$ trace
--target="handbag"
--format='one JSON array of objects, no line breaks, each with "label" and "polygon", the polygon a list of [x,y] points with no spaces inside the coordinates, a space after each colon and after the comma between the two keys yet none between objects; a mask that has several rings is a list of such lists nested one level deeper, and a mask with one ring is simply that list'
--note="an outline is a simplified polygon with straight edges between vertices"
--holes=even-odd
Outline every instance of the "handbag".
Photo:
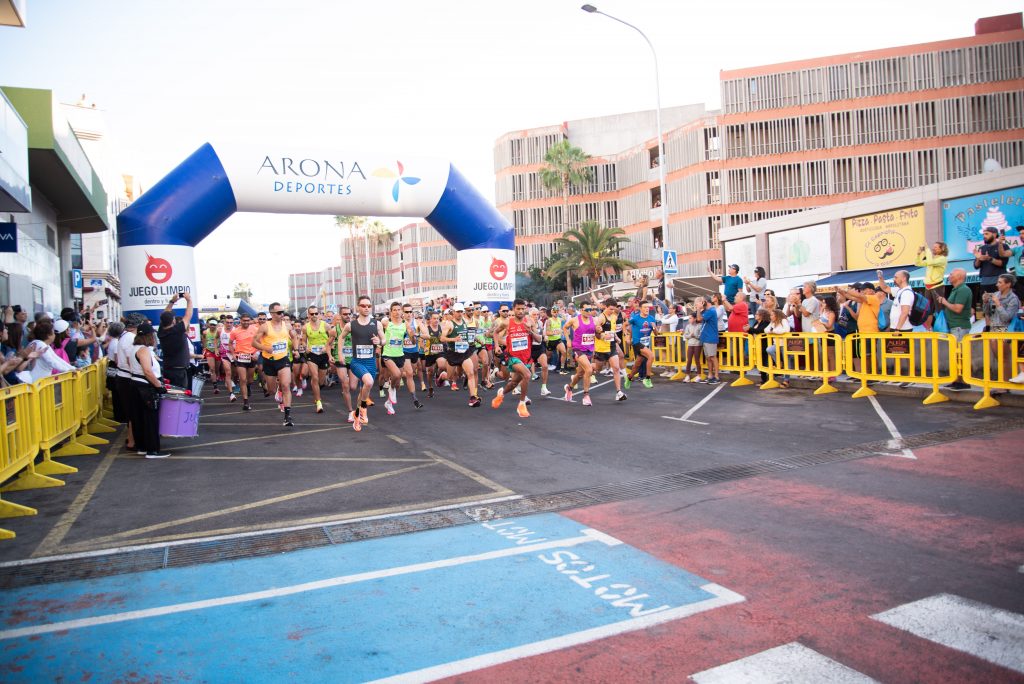
[{"label": "handbag", "polygon": [[935,315],[932,328],[935,333],[949,333],[950,331],[944,310]]},{"label": "handbag", "polygon": [[1007,329],[1008,332],[1017,333],[1024,333],[1024,320],[1021,319],[1019,315],[1015,315],[1010,322]]}]

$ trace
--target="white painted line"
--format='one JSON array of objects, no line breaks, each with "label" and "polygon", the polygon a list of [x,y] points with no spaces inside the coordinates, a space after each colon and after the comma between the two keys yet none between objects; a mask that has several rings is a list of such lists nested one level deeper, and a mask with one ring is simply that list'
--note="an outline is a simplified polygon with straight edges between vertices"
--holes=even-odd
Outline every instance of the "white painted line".
[{"label": "white painted line", "polygon": [[951,594],[941,594],[900,606],[872,616],[876,620],[911,633],[917,636],[1024,674],[1024,615],[999,609]]},{"label": "white painted line", "polygon": [[434,507],[337,520],[261,530],[146,544],[140,544],[18,560],[0,563],[0,568],[25,566],[48,562],[69,560],[151,549],[250,537],[254,537],[339,524],[350,524],[402,516],[461,509],[471,506],[484,506],[489,504],[522,499],[522,495],[509,495],[476,501],[455,503]]},{"label": "white painted line", "polygon": [[590,536],[596,541],[600,541],[610,547],[617,546],[623,544],[622,541],[598,530],[591,528],[582,529],[583,534]]},{"label": "white painted line", "polygon": [[700,587],[715,596],[700,602],[639,617],[550,639],[490,653],[373,681],[371,684],[409,684],[440,679],[574,646],[628,632],[640,630],[716,608],[744,601],[745,597],[716,584],[711,583]]},{"label": "white painted line", "polygon": [[680,418],[665,416],[661,417],[673,420],[689,422],[689,418],[720,391],[725,388],[726,384],[722,383],[706,396],[686,413]]},{"label": "white painted line", "polygon": [[892,438],[889,442],[889,447],[895,451],[900,453],[888,454],[889,455],[916,460],[917,458],[910,449],[903,447],[903,438],[893,422],[880,405],[875,396],[867,396],[869,400],[889,432]]},{"label": "white painted line", "polygon": [[565,548],[596,541],[607,542],[590,530],[585,530],[582,536],[469,555],[336,577],[293,585],[215,598],[51,623],[0,631],[0,641],[67,630],[122,622],[275,598],[384,578],[404,575],[530,553],[555,548]]},{"label": "white painted line", "polygon": [[698,421],[690,419],[686,419],[681,421],[699,425],[706,426],[710,424],[702,421]]},{"label": "white painted line", "polygon": [[869,684],[877,681],[798,643],[793,642],[692,675],[691,679],[699,684],[760,684],[764,682],[828,682],[832,684]]}]

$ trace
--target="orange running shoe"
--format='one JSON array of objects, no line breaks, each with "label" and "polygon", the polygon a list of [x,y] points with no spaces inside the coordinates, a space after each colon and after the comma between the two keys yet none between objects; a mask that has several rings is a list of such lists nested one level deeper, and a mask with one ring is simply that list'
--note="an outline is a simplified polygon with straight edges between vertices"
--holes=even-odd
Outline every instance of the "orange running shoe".
[{"label": "orange running shoe", "polygon": [[518,415],[522,418],[527,418],[531,416],[526,405],[525,402],[520,402],[517,407],[517,411]]},{"label": "orange running shoe", "polygon": [[498,409],[502,405],[504,396],[504,392],[503,388],[500,388],[495,396],[491,401],[491,405],[493,409]]},{"label": "orange running shoe", "polygon": [[353,430],[359,432],[357,431],[361,431],[362,427],[362,423],[361,419],[357,417],[352,424]]}]

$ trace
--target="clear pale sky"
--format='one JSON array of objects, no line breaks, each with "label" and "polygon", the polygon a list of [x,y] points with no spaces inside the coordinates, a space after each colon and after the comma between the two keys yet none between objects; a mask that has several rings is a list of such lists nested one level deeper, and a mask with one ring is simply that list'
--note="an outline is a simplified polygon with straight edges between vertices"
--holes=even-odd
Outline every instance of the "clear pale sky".
[{"label": "clear pale sky", "polygon": [[[75,102],[83,93],[105,113],[117,166],[150,186],[207,140],[317,141],[332,150],[375,149],[448,158],[489,198],[494,194],[493,143],[506,132],[564,121],[655,107],[651,51],[637,33],[602,16],[583,13],[577,0],[472,1],[351,0],[178,0],[174,2],[29,0],[26,29],[0,27],[0,85],[52,89],[62,102]],[[592,4],[644,30],[659,53],[663,107],[704,101],[711,109],[719,108],[718,70],[968,36],[980,17],[1021,11],[1017,0],[863,0],[846,4],[805,0],[720,0],[706,4],[679,0],[617,0]],[[287,299],[287,273],[323,270],[339,247],[332,217],[236,214],[196,249],[200,301],[230,290],[239,280],[251,283],[257,300]],[[388,218],[387,224],[396,228],[407,221]]]}]

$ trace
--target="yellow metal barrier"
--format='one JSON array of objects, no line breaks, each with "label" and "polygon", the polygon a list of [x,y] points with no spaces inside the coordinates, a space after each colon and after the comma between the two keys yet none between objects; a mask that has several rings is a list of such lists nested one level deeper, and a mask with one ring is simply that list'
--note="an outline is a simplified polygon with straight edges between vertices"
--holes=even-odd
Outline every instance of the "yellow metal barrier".
[{"label": "yellow metal barrier", "polygon": [[757,357],[756,368],[768,375],[768,380],[761,385],[760,390],[777,388],[781,385],[775,378],[776,374],[822,379],[822,385],[815,390],[815,394],[833,393],[839,391],[829,383],[839,374],[842,364],[842,345],[839,336],[831,333],[790,333],[783,335],[767,335],[767,347],[763,359],[760,353]]},{"label": "yellow metal barrier", "polygon": [[679,380],[685,377],[685,342],[682,332],[668,332],[664,333],[655,333],[652,337],[652,344],[651,349],[654,355],[653,367],[659,367],[675,369],[675,374],[671,376],[669,380]]},{"label": "yellow metal barrier", "polygon": [[[37,486],[60,486],[64,482],[38,473],[35,469],[33,463],[38,450],[37,398],[35,388],[31,385],[24,384],[0,389],[0,400],[3,410],[0,432],[2,439],[0,443],[0,483],[4,482],[21,472],[21,477]],[[36,509],[0,499],[0,518],[35,515]],[[0,528],[0,539],[15,538],[15,532]]]},{"label": "yellow metal barrier", "polygon": [[[1009,378],[1024,370],[1024,333],[990,333],[966,335],[961,342],[960,353],[962,378],[964,382],[982,387],[982,397],[974,405],[975,410],[997,406],[1001,403],[992,396],[992,389],[1013,390],[1020,390],[1023,386],[1009,382]],[[976,362],[981,367],[977,374],[974,368]]]},{"label": "yellow metal barrier", "polygon": [[754,369],[756,365],[754,358],[755,342],[752,336],[747,333],[731,332],[719,333],[718,356],[718,363],[719,371],[736,372],[740,376],[729,385],[734,387],[752,385],[753,381],[746,377],[746,373]]},{"label": "yellow metal barrier", "polygon": [[105,378],[99,374],[100,367],[94,363],[79,371],[78,392],[78,397],[80,401],[81,425],[79,436],[79,441],[83,444],[94,446],[108,444],[108,440],[95,436],[95,432],[110,433],[115,432],[115,430],[99,422],[101,406],[101,389],[105,384]]},{"label": "yellow metal barrier", "polygon": [[113,418],[110,392],[107,388],[107,371],[109,362],[108,358],[104,357],[99,360],[96,364],[98,368],[98,382],[96,386],[96,390],[98,394],[98,404],[100,408],[100,412],[93,422],[98,425],[110,428],[109,430],[103,430],[90,427],[94,432],[115,432],[119,425]]},{"label": "yellow metal barrier", "polygon": [[846,337],[844,346],[846,372],[848,376],[861,382],[861,386],[852,396],[857,398],[875,395],[875,391],[867,385],[871,381],[908,382],[932,385],[932,392],[923,400],[924,405],[950,401],[939,389],[938,385],[953,382],[959,374],[959,359],[956,340],[952,335],[944,333],[910,333],[888,332],[884,333],[855,333]]},{"label": "yellow metal barrier", "polygon": [[79,441],[77,434],[82,422],[82,418],[79,373],[75,371],[40,379],[36,384],[39,395],[39,407],[49,407],[49,411],[43,409],[40,422],[40,447],[46,461],[50,460],[51,450],[63,441],[68,440],[60,449],[53,451],[51,455],[62,457],[66,456],[99,454],[97,450]]}]

